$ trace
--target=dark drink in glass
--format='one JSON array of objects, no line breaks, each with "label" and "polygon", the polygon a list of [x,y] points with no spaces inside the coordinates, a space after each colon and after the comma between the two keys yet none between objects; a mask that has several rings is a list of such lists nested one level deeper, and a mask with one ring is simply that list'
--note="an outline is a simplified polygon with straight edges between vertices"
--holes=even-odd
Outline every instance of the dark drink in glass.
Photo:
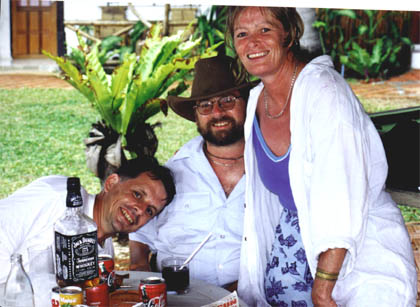
[{"label": "dark drink in glass", "polygon": [[165,280],[167,288],[167,291],[175,291],[179,294],[183,294],[187,292],[189,285],[189,270],[188,265],[180,269],[185,260],[186,259],[180,258],[174,258],[166,258],[162,260],[162,276]]}]

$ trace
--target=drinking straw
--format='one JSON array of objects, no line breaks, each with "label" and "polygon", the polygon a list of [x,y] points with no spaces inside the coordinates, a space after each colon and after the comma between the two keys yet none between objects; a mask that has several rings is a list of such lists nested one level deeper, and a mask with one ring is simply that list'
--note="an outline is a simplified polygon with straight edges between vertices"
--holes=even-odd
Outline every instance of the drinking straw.
[{"label": "drinking straw", "polygon": [[210,232],[200,244],[192,253],[181,266],[179,269],[180,270],[182,270],[184,266],[186,266],[192,259],[203,246],[210,238],[212,236],[212,232]]}]

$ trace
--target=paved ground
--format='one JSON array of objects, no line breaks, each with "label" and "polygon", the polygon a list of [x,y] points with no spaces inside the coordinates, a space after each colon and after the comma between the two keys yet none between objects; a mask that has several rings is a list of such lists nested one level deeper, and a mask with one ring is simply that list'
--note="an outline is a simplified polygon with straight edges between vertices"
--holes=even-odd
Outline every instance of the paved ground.
[{"label": "paved ground", "polygon": [[54,75],[55,74],[39,74],[17,73],[2,73],[0,76],[0,88],[8,89],[25,88],[53,88],[74,89],[70,84]]}]

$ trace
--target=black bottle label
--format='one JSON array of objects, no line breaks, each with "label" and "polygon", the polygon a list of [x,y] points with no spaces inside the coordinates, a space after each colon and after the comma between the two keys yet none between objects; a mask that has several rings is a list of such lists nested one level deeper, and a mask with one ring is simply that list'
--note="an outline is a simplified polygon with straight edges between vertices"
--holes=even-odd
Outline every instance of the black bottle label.
[{"label": "black bottle label", "polygon": [[69,284],[80,282],[98,277],[98,268],[97,235],[97,231],[75,235],[64,235],[55,231],[56,258],[56,269],[57,279]]}]

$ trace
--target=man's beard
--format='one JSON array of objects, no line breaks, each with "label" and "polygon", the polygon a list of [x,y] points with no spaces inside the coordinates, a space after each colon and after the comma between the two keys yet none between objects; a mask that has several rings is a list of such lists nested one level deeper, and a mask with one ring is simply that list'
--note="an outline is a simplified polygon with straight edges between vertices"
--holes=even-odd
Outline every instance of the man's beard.
[{"label": "man's beard", "polygon": [[[243,125],[239,126],[231,117],[226,116],[221,118],[212,120],[204,127],[197,122],[197,129],[201,136],[208,142],[214,145],[219,146],[224,146],[233,144],[242,139],[244,136]],[[228,130],[213,132],[212,129],[212,124],[219,122],[220,121],[227,121],[231,123],[231,128]]]}]

